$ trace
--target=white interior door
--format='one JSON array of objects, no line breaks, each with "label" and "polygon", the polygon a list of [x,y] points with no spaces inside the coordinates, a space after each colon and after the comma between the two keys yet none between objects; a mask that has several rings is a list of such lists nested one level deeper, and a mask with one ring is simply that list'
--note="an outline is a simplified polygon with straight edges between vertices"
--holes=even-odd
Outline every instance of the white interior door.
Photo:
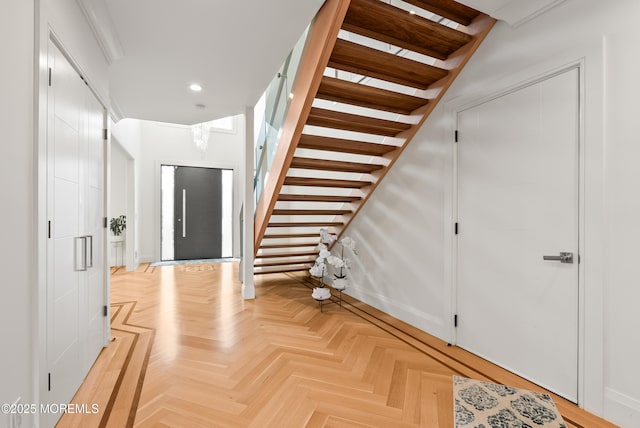
[{"label": "white interior door", "polygon": [[85,112],[86,122],[84,144],[86,155],[84,159],[86,183],[84,187],[86,198],[84,233],[88,240],[87,244],[89,253],[87,270],[82,274],[87,278],[83,283],[83,337],[84,341],[83,356],[84,369],[88,372],[104,345],[105,335],[105,323],[104,308],[106,300],[105,291],[105,272],[107,268],[105,261],[105,240],[106,230],[104,226],[105,162],[105,142],[103,133],[105,113],[104,108],[86,86],[85,91]]},{"label": "white interior door", "polygon": [[[579,75],[577,69],[572,69],[458,113],[458,220],[459,224],[457,270],[458,291],[457,306],[458,323],[457,340],[458,345],[525,377],[573,401],[577,401],[578,371],[578,307],[579,119]],[[561,252],[573,253],[573,264],[558,260],[543,260],[543,256],[559,257]]]},{"label": "white interior door", "polygon": [[[51,68],[51,81],[48,100],[48,201],[49,237],[47,252],[47,363],[49,373],[46,401],[52,403],[69,403],[103,346],[105,324],[102,309],[105,303],[105,291],[103,245],[105,231],[101,221],[104,215],[104,143],[102,133],[105,111],[75,70],[56,46],[50,42],[49,64]],[[44,415],[44,426],[52,426],[59,415]]]}]

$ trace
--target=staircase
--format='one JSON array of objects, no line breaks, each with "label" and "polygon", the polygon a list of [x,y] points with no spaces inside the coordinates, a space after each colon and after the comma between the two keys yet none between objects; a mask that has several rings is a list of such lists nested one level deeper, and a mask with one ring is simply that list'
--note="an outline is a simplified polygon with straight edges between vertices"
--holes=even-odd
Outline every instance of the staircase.
[{"label": "staircase", "polygon": [[451,0],[327,0],[314,21],[292,93],[292,98],[269,179],[256,210],[255,246],[256,250],[255,274],[306,271],[314,262],[320,227],[339,235],[348,226],[427,118],[496,21],[482,13]]}]

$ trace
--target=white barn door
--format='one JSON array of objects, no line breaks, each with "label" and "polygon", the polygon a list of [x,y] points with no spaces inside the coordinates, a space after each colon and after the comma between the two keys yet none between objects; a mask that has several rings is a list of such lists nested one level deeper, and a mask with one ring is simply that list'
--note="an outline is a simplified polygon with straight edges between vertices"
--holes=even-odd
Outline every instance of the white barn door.
[{"label": "white barn door", "polygon": [[578,275],[579,199],[579,74],[577,69],[571,69],[458,113],[458,211],[459,233],[457,239],[457,344],[466,349],[576,402],[578,386],[578,331],[579,279]]},{"label": "white barn door", "polygon": [[[104,249],[104,174],[105,142],[103,137],[104,109],[88,87],[58,48],[50,42],[49,64],[51,71],[51,82],[48,93],[47,165],[48,201],[47,215],[49,223],[47,253],[47,327],[46,334],[48,378],[44,403],[69,403],[104,345],[106,324],[103,309],[106,303]],[[43,426],[52,426],[60,415],[43,415]]]}]

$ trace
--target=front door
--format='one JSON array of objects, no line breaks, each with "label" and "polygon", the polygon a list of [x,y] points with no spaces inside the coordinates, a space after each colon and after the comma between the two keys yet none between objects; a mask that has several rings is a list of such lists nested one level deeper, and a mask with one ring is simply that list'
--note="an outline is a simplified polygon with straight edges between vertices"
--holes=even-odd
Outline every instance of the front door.
[{"label": "front door", "polygon": [[571,69],[458,113],[458,205],[457,278],[458,284],[457,315],[458,319],[457,340],[458,345],[576,402],[578,379],[578,315],[579,111],[579,75],[577,69]]},{"label": "front door", "polygon": [[177,166],[175,170],[174,205],[175,218],[174,229],[174,260],[212,259],[223,257],[222,246],[222,169],[208,168]]}]

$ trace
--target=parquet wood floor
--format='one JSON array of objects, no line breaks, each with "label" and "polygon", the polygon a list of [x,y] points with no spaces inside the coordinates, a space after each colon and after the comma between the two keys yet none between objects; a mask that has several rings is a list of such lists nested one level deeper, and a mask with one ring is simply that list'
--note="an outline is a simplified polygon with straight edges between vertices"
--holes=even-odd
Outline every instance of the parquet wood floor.
[{"label": "parquet wood floor", "polygon": [[[448,346],[443,342],[346,296],[341,310],[338,305],[325,305],[322,313],[310,295],[312,284],[301,274],[266,275],[256,278],[256,300],[246,302],[241,296],[237,262],[216,264],[143,267],[132,273],[116,272],[112,278],[112,320],[114,341],[104,350],[74,401],[81,403],[106,402],[100,416],[65,415],[58,426],[179,427],[453,427],[452,390],[451,376],[455,374],[504,383],[523,388],[541,389],[458,348]],[[574,405],[555,396],[557,405],[570,427],[607,427],[614,426],[579,409]]]}]

